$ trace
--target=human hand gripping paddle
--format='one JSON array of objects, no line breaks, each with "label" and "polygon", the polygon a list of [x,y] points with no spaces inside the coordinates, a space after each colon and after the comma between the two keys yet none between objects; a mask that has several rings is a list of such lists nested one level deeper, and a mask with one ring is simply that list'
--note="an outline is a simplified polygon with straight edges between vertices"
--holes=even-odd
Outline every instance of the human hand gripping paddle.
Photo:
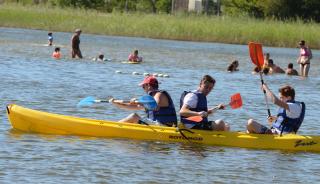
[{"label": "human hand gripping paddle", "polygon": [[[149,95],[145,95],[143,96],[142,96],[135,101],[133,102],[137,103],[142,104],[145,108],[149,110],[153,110],[157,108],[157,103],[153,97]],[[110,99],[106,100],[97,99],[91,96],[90,96],[81,100],[77,105],[77,107],[88,106],[90,106],[94,104],[95,103],[110,103],[109,100]],[[113,102],[124,103],[131,103],[130,101],[120,100],[113,100]]]},{"label": "human hand gripping paddle", "polygon": [[[259,71],[261,83],[263,86],[264,82],[262,75],[262,67],[264,63],[263,53],[262,48],[262,44],[259,43],[249,42],[248,47],[249,45],[249,54],[251,58],[253,64],[254,64],[258,67],[260,72]],[[268,117],[272,116],[271,115],[269,106],[268,101],[266,94],[266,92],[263,88],[263,91],[265,99],[267,109],[268,113]]]},{"label": "human hand gripping paddle", "polygon": [[[228,106],[229,106],[233,109],[236,109],[242,107],[242,99],[240,93],[235,93],[237,94],[233,94],[230,98],[230,102],[227,105],[223,106],[221,106],[219,105],[212,109],[213,110],[223,109]],[[203,118],[202,116],[192,116],[185,119],[196,122],[200,122],[204,119]]]}]

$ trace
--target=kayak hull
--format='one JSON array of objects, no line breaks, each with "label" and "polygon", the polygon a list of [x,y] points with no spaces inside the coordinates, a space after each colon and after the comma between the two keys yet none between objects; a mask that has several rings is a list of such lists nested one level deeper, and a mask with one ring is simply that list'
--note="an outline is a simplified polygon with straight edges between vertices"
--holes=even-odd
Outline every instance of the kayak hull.
[{"label": "kayak hull", "polygon": [[195,143],[210,145],[248,148],[259,149],[273,149],[284,150],[301,151],[320,152],[320,136],[309,136],[290,134],[280,136],[274,135],[249,134],[242,132],[205,131],[201,130],[179,129],[171,127],[164,127],[153,125],[145,125],[126,123],[122,123],[104,120],[98,120],[61,115],[34,110],[12,104],[6,107],[9,120],[13,128],[24,132],[61,135],[67,135],[90,136],[99,137],[122,138],[146,140]]}]

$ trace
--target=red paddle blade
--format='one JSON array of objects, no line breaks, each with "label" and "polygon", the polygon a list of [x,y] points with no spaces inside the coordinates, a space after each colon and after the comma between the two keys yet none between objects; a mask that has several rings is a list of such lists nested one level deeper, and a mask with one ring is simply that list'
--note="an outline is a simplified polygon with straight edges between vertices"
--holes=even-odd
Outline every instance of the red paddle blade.
[{"label": "red paddle blade", "polygon": [[196,122],[200,122],[204,119],[200,116],[192,116],[185,119]]},{"label": "red paddle blade", "polygon": [[254,64],[260,68],[262,68],[262,67],[264,63],[264,59],[262,47],[262,44],[258,43],[251,42],[248,44],[249,48],[249,54],[251,59]]},{"label": "red paddle blade", "polygon": [[231,96],[231,98],[230,105],[232,109],[236,109],[242,107],[242,99],[240,93],[237,93]]}]

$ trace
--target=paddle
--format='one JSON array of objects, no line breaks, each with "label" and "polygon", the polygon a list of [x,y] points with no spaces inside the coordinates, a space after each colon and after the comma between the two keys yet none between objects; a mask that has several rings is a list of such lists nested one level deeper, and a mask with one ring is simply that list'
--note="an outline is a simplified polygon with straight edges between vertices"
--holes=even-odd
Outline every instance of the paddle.
[{"label": "paddle", "polygon": [[[145,95],[141,97],[135,102],[137,103],[141,103],[145,108],[149,110],[153,110],[157,107],[157,103],[153,97],[149,95]],[[103,100],[97,99],[91,96],[90,96],[81,100],[77,105],[77,107],[85,106],[89,106],[94,104],[95,103],[109,103],[109,100]],[[120,100],[114,100],[114,102],[125,103],[130,103],[130,101]]]},{"label": "paddle", "polygon": [[[229,106],[233,109],[236,109],[242,107],[242,99],[240,93],[235,93],[237,94],[233,94],[230,98],[230,102],[224,107]],[[203,118],[202,116],[192,116],[185,119],[196,122],[200,122],[204,119]],[[213,109],[216,110],[219,108],[217,107],[215,108]]]},{"label": "paddle", "polygon": [[[260,78],[262,86],[264,83],[264,81],[262,75],[262,67],[264,63],[263,53],[262,48],[262,44],[258,43],[251,42],[248,44],[249,48],[249,54],[251,58],[253,64],[255,64],[259,69]],[[268,103],[268,100],[266,95],[266,91],[264,89],[263,91],[264,95],[267,109],[268,113],[268,117],[272,116],[271,115],[270,110]]]}]

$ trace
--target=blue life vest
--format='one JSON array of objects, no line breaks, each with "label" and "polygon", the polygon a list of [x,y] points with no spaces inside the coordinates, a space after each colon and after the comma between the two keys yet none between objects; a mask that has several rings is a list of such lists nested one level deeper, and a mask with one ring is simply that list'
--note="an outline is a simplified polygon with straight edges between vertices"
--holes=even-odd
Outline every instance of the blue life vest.
[{"label": "blue life vest", "polygon": [[272,128],[274,128],[278,130],[282,135],[282,132],[289,133],[293,132],[296,133],[301,125],[303,121],[305,114],[305,106],[304,102],[299,102],[295,101],[291,100],[293,101],[288,101],[286,102],[298,104],[302,107],[300,115],[298,118],[291,118],[287,117],[286,113],[286,109],[282,108],[279,108],[278,114],[277,116],[277,120],[272,124]]},{"label": "blue life vest", "polygon": [[158,121],[158,122],[167,126],[177,125],[177,117],[174,105],[172,99],[169,94],[165,91],[161,90],[157,90],[147,93],[152,96],[153,96],[158,92],[162,93],[166,95],[169,101],[169,106],[167,107],[160,107],[158,111],[151,111],[146,109],[147,116],[148,118],[153,120],[154,121]]},{"label": "blue life vest", "polygon": [[[180,109],[182,108],[184,99],[187,94],[190,93],[194,93],[198,98],[197,106],[194,108],[190,108],[189,110],[197,112],[205,111],[206,112],[208,111],[207,104],[207,100],[205,95],[200,92],[196,91],[197,92],[184,91],[181,96],[180,101]],[[187,124],[192,124],[193,126],[200,125],[199,127],[202,129],[211,129],[211,122],[209,122],[207,117],[203,118],[204,119],[200,122],[196,122],[185,119],[188,117],[180,116],[181,120],[182,123]]]}]

